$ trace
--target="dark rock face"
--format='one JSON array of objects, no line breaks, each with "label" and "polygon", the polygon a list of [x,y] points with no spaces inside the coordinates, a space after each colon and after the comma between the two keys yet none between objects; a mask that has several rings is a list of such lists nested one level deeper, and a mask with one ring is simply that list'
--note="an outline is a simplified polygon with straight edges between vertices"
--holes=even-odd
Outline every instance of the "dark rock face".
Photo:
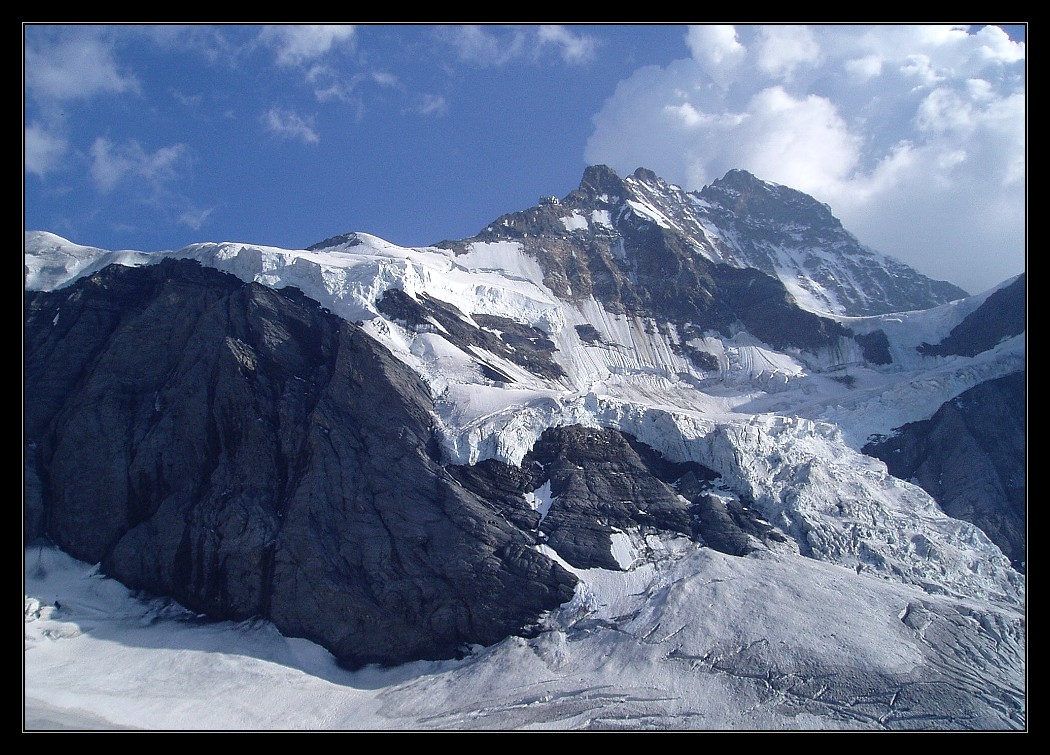
[{"label": "dark rock face", "polygon": [[609,167],[605,165],[589,165],[585,170],[578,189],[571,195],[576,198],[599,199],[604,202],[615,203],[623,199],[627,192],[621,178]]},{"label": "dark rock face", "polygon": [[866,361],[872,364],[881,365],[891,364],[893,360],[889,350],[889,339],[883,330],[876,330],[869,333],[855,335],[855,341],[861,346],[863,355]]},{"label": "dark rock face", "polygon": [[[572,426],[548,429],[517,468],[491,460],[475,466],[449,466],[449,472],[466,487],[497,506],[503,516],[533,531],[571,565],[578,568],[601,568],[617,570],[622,569],[613,552],[613,533],[634,530],[644,533],[673,532],[732,555],[745,555],[753,550],[755,541],[783,540],[783,536],[738,500],[723,501],[715,489],[716,473],[696,463],[670,463],[652,449],[628,435],[612,430]],[[531,508],[525,496],[546,487],[550,508],[544,511]]]},{"label": "dark rock face", "polygon": [[1022,274],[1014,282],[994,292],[974,311],[965,318],[937,345],[923,344],[918,348],[921,353],[933,356],[959,355],[974,356],[994,347],[1003,340],[1018,335],[1026,330],[1026,275]]},{"label": "dark rock face", "polygon": [[307,251],[317,251],[346,244],[353,246],[358,245],[362,243],[356,232],[351,232],[331,237],[322,241],[307,247]]},{"label": "dark rock face", "polygon": [[542,614],[571,598],[576,579],[537,550],[531,532],[493,514],[493,506],[450,478],[440,464],[428,392],[420,380],[356,327],[332,316],[294,290],[275,291],[187,262],[166,261],[146,268],[110,267],[59,292],[25,294],[25,539],[47,536],[79,559],[101,563],[106,573],[135,588],[169,596],[216,619],[269,618],[283,633],[314,639],[350,666],[453,656],[464,644],[490,644],[511,634],[528,632]]},{"label": "dark rock face", "polygon": [[[429,394],[421,380],[358,328],[330,314],[294,289],[275,291],[187,261],[168,260],[141,269],[113,266],[56,293],[27,292],[25,303],[25,541],[45,537],[135,589],[168,596],[214,619],[268,618],[282,633],[316,640],[349,666],[455,656],[464,646],[534,631],[541,616],[572,598],[577,579],[534,547],[544,542],[575,567],[621,569],[612,546],[616,531],[673,532],[739,556],[779,534],[744,505],[715,495],[714,473],[698,465],[669,463],[651,449],[616,431],[568,427],[548,430],[518,468],[490,460],[473,466],[442,467]],[[439,303],[394,295],[386,303],[391,312],[419,327],[443,312]],[[540,336],[493,321],[518,350],[543,347]],[[550,509],[535,506],[534,492],[546,485]]]},{"label": "dark rock face", "polygon": [[576,325],[575,330],[582,341],[590,344],[599,343],[602,341],[600,333],[593,325],[587,324]]},{"label": "dark rock face", "polygon": [[[744,328],[776,349],[811,351],[838,346],[838,340],[854,334],[836,321],[800,308],[779,276],[787,275],[834,311],[840,305],[846,314],[859,316],[922,309],[967,296],[966,292],[949,283],[928,279],[905,265],[865,247],[843,228],[827,206],[799,191],[762,181],[745,171],[732,171],[699,192],[686,192],[641,168],[624,181],[605,165],[587,167],[580,184],[557,205],[541,205],[500,217],[473,238],[440,244],[462,254],[474,242],[516,240],[544,271],[544,284],[560,298],[571,301],[594,297],[613,313],[625,313],[674,325],[680,333],[719,333],[728,337]],[[864,354],[874,364],[889,364],[890,358],[877,333],[858,338]],[[711,369],[710,361],[698,354],[697,367]],[[715,263],[716,259],[735,260],[730,264]],[[567,227],[569,212],[576,219]]]},{"label": "dark rock face", "polygon": [[863,451],[884,461],[890,473],[902,479],[914,481],[926,490],[949,516],[968,521],[981,528],[1003,551],[1019,571],[1025,572],[1026,549],[1026,371],[1021,371],[974,387],[943,405],[930,419],[905,425],[892,437],[875,440],[864,447]]},{"label": "dark rock face", "polygon": [[777,349],[799,348],[813,350],[832,345],[840,338],[851,335],[850,331],[836,322],[797,307],[780,280],[753,269],[744,269],[721,265],[716,268],[715,279],[733,313],[750,333]]},{"label": "dark rock face", "polygon": [[[555,345],[543,330],[502,317],[477,314],[472,318],[481,328],[469,324],[462,313],[452,305],[425,294],[418,300],[399,289],[388,289],[377,302],[378,309],[385,315],[416,331],[436,330],[451,343],[470,353],[471,345],[502,357],[542,377],[554,379],[565,373],[554,359]],[[480,372],[490,379],[502,382],[514,382],[492,366],[477,361]]]}]

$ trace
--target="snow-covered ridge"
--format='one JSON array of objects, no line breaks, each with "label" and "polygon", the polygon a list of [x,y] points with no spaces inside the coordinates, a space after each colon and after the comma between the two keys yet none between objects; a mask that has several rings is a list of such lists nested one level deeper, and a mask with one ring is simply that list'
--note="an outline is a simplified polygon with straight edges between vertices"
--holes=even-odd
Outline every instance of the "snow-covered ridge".
[{"label": "snow-covered ridge", "polygon": [[[316,252],[233,243],[203,243],[163,253],[111,252],[75,245],[51,234],[25,234],[26,288],[36,290],[58,289],[109,264],[147,265],[168,257],[185,258],[273,288],[294,286],[335,314],[362,327],[426,380],[434,395],[448,462],[473,463],[490,457],[517,465],[547,427],[572,424],[614,428],[630,433],[672,459],[697,461],[719,472],[728,492],[753,499],[765,517],[792,538],[798,553],[945,593],[983,596],[1016,604],[1023,599],[1023,582],[982,532],[944,515],[921,489],[888,477],[882,464],[856,452],[871,433],[928,416],[938,405],[979,382],[1024,367],[1024,338],[1020,337],[976,358],[920,356],[913,345],[940,340],[988,295],[926,311],[848,320],[858,332],[880,329],[887,334],[896,364],[882,367],[864,364],[854,343],[820,354],[784,354],[743,333],[730,337],[712,334],[686,342],[673,326],[610,312],[594,298],[571,304],[558,298],[543,284],[543,270],[517,241],[474,242],[461,255],[442,248],[402,248],[366,234],[356,234],[353,241]],[[414,296],[425,294],[455,307],[475,326],[474,316],[495,315],[543,330],[557,347],[554,357],[566,373],[559,379],[544,379],[505,359],[456,345],[432,330],[413,330],[385,316],[376,303],[392,287]],[[712,355],[718,367],[700,368],[687,356],[686,345]],[[479,366],[483,361],[515,382],[493,382]]]},{"label": "snow-covered ridge", "polygon": [[[858,346],[845,338],[838,348],[817,354],[781,354],[744,333],[731,337],[710,333],[701,338],[683,336],[673,325],[611,312],[593,298],[571,304],[559,299],[544,284],[544,271],[517,241],[473,242],[464,255],[437,247],[405,248],[359,232],[352,242],[315,252],[235,243],[200,243],[170,253],[112,252],[79,246],[52,234],[33,232],[25,236],[26,289],[47,290],[62,287],[111,263],[130,265],[153,264],[166,257],[189,258],[231,274],[275,288],[294,286],[346,321],[362,322],[368,331],[419,372],[447,385],[441,374],[451,368],[475,386],[493,385],[477,373],[475,356],[450,345],[437,357],[432,336],[408,331],[383,316],[376,303],[390,287],[416,297],[422,293],[456,307],[470,323],[473,315],[495,315],[543,330],[557,346],[554,356],[566,375],[553,385],[502,359],[498,368],[516,379],[516,388],[598,393],[713,412],[776,411],[791,414],[818,404],[857,404],[858,387],[870,394],[906,382],[916,373],[961,361],[920,355],[915,347],[923,342],[936,343],[992,292],[929,310],[864,318],[837,318],[858,334],[880,329],[887,335],[894,364],[882,366],[865,365]],[[687,355],[690,348],[708,354],[710,363],[701,367]],[[952,391],[969,388],[962,379]]]},{"label": "snow-covered ridge", "polygon": [[[838,350],[809,355],[779,353],[743,332],[731,338],[716,334],[686,339],[673,326],[609,311],[592,298],[572,304],[559,299],[543,284],[543,271],[516,241],[475,242],[464,255],[439,248],[401,248],[369,234],[355,234],[355,241],[316,252],[233,243],[203,243],[165,253],[113,252],[79,246],[52,234],[33,232],[25,236],[26,288],[45,291],[64,286],[111,263],[126,265],[153,264],[166,257],[186,258],[274,288],[294,286],[347,321],[357,322],[428,380],[446,410],[444,421],[464,431],[478,414],[492,414],[522,406],[522,395],[599,395],[651,405],[663,405],[722,419],[762,412],[823,418],[842,423],[852,446],[859,448],[871,433],[886,433],[895,426],[929,416],[938,405],[980,382],[1024,367],[1023,336],[974,358],[921,356],[915,346],[938,342],[993,291],[925,311],[839,320],[856,332],[884,331],[894,363],[883,367],[865,364],[856,344],[845,339]],[[554,356],[566,375],[559,381],[544,380],[511,363],[488,354],[486,360],[516,381],[499,387],[480,373],[477,357],[431,333],[410,332],[378,311],[377,300],[391,287],[415,296],[424,293],[456,307],[469,322],[474,315],[497,315],[543,330],[557,346]],[[688,349],[703,351],[718,365],[699,368],[687,354]],[[490,397],[484,407],[478,396]]]}]

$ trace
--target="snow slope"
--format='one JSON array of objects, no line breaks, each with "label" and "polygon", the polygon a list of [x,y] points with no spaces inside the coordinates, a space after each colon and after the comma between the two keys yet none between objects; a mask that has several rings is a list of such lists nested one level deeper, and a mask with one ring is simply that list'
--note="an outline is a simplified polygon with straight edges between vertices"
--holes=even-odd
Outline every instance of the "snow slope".
[{"label": "snow slope", "polygon": [[[207,623],[169,601],[137,597],[90,566],[49,548],[25,551],[24,729],[273,730],[632,730],[1019,729],[1025,727],[1024,618],[1013,608],[929,595],[918,589],[878,581],[812,560],[773,555],[737,558],[686,544],[652,540],[632,546],[642,555],[630,572],[585,571],[576,598],[549,619],[547,631],[531,640],[513,637],[459,660],[346,671],[323,649],[305,640],[282,637],[267,622]],[[954,655],[944,657],[932,645],[953,637]]]}]

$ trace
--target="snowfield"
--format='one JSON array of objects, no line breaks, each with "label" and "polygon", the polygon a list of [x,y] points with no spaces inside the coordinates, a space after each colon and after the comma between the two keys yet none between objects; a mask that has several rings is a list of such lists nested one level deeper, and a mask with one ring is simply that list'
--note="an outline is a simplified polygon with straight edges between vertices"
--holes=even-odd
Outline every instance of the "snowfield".
[{"label": "snowfield", "polygon": [[[279,730],[442,730],[647,729],[762,730],[962,728],[1016,729],[1025,727],[1025,620],[1016,608],[933,595],[810,559],[767,552],[740,559],[687,543],[652,539],[632,545],[638,555],[631,572],[583,571],[576,597],[548,619],[547,630],[531,641],[514,637],[455,661],[419,662],[393,668],[340,669],[325,650],[305,640],[282,637],[267,622],[207,623],[170,601],[140,597],[55,549],[33,548],[25,553],[24,725],[26,729]],[[953,642],[950,657],[930,645]]]}]

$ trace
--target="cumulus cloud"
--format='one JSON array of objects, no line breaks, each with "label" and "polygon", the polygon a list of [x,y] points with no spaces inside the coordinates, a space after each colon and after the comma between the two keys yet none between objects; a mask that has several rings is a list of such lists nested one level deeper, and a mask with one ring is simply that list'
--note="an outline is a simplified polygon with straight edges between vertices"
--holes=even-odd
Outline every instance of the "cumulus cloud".
[{"label": "cumulus cloud", "polygon": [[42,178],[59,167],[62,159],[68,150],[68,143],[65,138],[48,132],[40,123],[34,123],[24,129],[24,169],[26,173],[34,174]]},{"label": "cumulus cloud", "polygon": [[859,80],[865,81],[879,75],[881,73],[883,61],[880,56],[874,54],[861,57],[845,60],[844,67],[847,73]]},{"label": "cumulus cloud", "polygon": [[789,79],[798,67],[812,67],[818,65],[821,59],[821,51],[812,31],[808,27],[798,26],[773,26],[760,28],[755,60],[756,67],[767,74],[779,79]]},{"label": "cumulus cloud", "polygon": [[607,163],[625,175],[641,165],[688,189],[698,190],[735,167],[805,192],[830,205],[845,227],[865,243],[906,262],[932,277],[949,280],[973,292],[982,291],[1025,269],[1025,48],[994,26],[977,30],[954,26],[820,25],[811,27],[705,26],[690,28],[684,37],[692,55],[665,66],[647,66],[621,82],[594,118],[594,128],[584,154],[589,163]]},{"label": "cumulus cloud", "polygon": [[859,138],[851,133],[835,105],[826,98],[812,94],[799,98],[791,95],[780,85],[757,92],[748,103],[747,116],[730,132],[727,146],[735,163],[747,161],[758,175],[792,179],[793,187],[809,193],[826,194],[835,190],[841,181],[848,179],[857,162],[859,150]]},{"label": "cumulus cloud", "polygon": [[732,25],[713,25],[695,26],[689,28],[686,35],[686,42],[694,59],[702,62],[710,67],[727,66],[734,66],[743,60],[747,53],[746,49],[740,42],[735,29]]},{"label": "cumulus cloud", "polygon": [[320,139],[313,126],[312,119],[305,119],[301,116],[293,112],[280,109],[275,107],[270,109],[263,117],[263,121],[268,131],[283,138],[297,139],[306,143],[318,143]]},{"label": "cumulus cloud", "polygon": [[90,148],[91,176],[97,188],[108,193],[127,180],[143,180],[149,186],[158,191],[178,176],[180,167],[188,156],[188,148],[183,143],[164,147],[149,153],[135,140],[118,145],[103,137],[98,137]]}]

